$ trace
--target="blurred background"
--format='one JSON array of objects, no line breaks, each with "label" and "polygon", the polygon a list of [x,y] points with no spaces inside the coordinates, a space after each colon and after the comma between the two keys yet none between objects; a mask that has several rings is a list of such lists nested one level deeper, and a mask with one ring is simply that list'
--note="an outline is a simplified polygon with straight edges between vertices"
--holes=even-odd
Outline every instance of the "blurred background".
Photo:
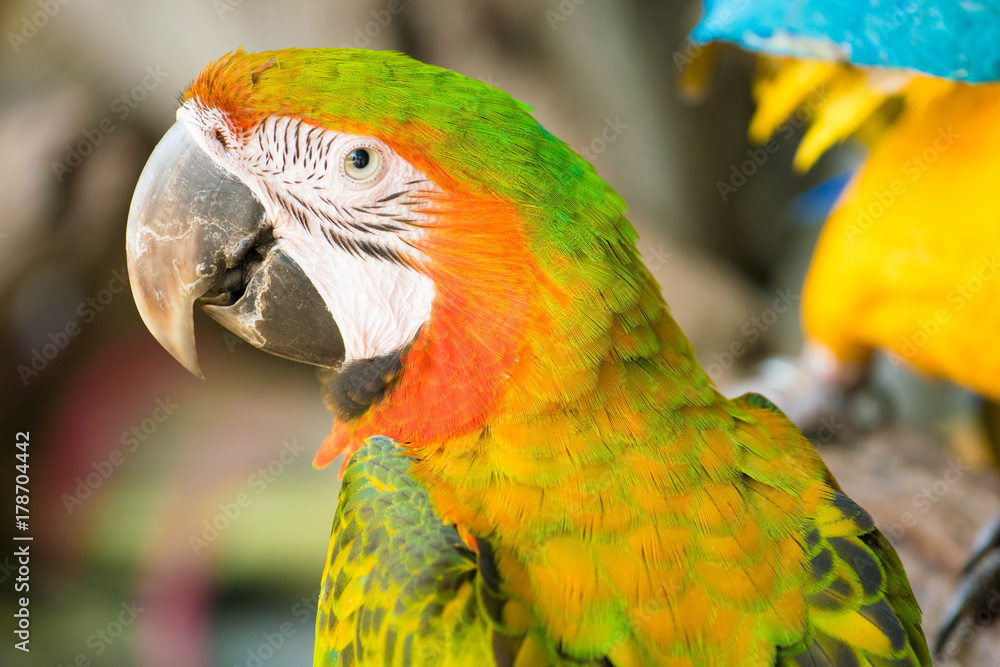
[{"label": "blurred background", "polygon": [[[3,3],[0,15],[0,291],[0,382],[5,520],[0,521],[0,665],[254,666],[311,664],[315,603],[338,491],[338,463],[318,472],[309,463],[330,426],[313,369],[258,353],[198,313],[196,322],[204,382],[191,376],[153,341],[139,319],[127,283],[123,237],[131,192],[151,148],[173,121],[177,96],[206,63],[241,45],[249,51],[296,46],[348,46],[399,50],[500,87],[533,106],[538,120],[588,158],[629,203],[642,252],[704,364],[722,387],[772,352],[796,353],[801,343],[796,307],[803,274],[831,196],[822,184],[855,168],[864,148],[845,143],[803,176],[790,167],[803,128],[796,126],[751,170],[743,165],[756,154],[746,138],[754,60],[734,48],[719,49],[706,98],[695,104],[680,94],[679,67],[693,52],[685,37],[700,15],[700,3],[683,1],[487,0],[461,4],[437,0],[357,0],[346,2],[35,0]],[[866,435],[836,430],[819,445],[847,493],[867,508],[902,555],[932,633],[976,531],[1000,505],[997,480],[981,454],[972,420],[976,400],[952,386],[929,383],[888,362],[877,379],[897,407],[895,422]],[[31,653],[15,651],[11,632],[17,574],[14,534],[31,536]],[[30,432],[30,517],[27,531],[14,528],[15,433]],[[1000,651],[1000,626],[978,633],[962,664],[994,664]],[[777,316],[772,307],[778,298],[793,306]],[[943,484],[947,471],[958,471],[957,483]]]}]

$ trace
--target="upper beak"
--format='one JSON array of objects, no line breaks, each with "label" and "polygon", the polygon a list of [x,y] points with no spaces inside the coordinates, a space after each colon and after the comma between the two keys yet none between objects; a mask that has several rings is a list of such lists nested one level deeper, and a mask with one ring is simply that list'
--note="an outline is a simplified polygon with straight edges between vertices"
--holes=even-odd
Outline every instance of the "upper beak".
[{"label": "upper beak", "polygon": [[193,139],[183,121],[178,121],[156,146],[139,179],[130,207],[126,237],[127,264],[132,291],[141,317],[158,341],[191,372],[203,378],[197,358],[193,325],[193,306],[199,300],[207,313],[232,332],[267,352],[332,369],[344,359],[344,347],[340,332],[321,295],[298,264],[276,244],[264,207],[244,184],[215,164]]}]

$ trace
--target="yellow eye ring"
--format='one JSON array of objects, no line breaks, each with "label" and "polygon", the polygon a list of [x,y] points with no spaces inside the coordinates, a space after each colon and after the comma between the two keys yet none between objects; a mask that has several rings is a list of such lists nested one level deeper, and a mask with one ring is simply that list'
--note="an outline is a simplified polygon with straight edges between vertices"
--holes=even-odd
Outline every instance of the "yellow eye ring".
[{"label": "yellow eye ring", "polygon": [[342,172],[344,176],[356,185],[370,185],[379,179],[383,170],[383,159],[379,150],[369,145],[359,145],[351,148],[345,155],[342,162]]}]

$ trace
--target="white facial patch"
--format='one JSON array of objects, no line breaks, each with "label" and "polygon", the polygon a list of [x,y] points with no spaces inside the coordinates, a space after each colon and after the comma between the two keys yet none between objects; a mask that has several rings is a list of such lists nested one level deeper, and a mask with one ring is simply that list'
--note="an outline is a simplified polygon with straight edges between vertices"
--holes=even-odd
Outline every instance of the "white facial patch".
[{"label": "white facial patch", "polygon": [[222,112],[190,100],[176,112],[201,148],[221,167],[243,181],[260,200],[272,225],[276,244],[301,266],[325,301],[343,335],[347,362],[389,354],[409,343],[430,316],[435,290],[433,280],[409,266],[423,257],[410,243],[422,236],[432,217],[420,211],[439,189],[419,171],[377,139],[327,130],[290,117],[268,117],[248,136],[235,136]]}]

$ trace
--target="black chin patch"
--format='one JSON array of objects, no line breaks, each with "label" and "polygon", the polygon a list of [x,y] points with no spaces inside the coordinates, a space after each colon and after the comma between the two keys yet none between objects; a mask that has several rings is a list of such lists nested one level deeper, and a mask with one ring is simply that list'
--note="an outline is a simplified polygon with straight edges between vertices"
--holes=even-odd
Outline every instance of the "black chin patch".
[{"label": "black chin patch", "polygon": [[399,350],[383,356],[346,363],[323,384],[323,395],[327,404],[342,421],[353,420],[364,415],[374,404],[382,399],[401,374],[402,368],[402,357],[409,348],[408,344]]}]

